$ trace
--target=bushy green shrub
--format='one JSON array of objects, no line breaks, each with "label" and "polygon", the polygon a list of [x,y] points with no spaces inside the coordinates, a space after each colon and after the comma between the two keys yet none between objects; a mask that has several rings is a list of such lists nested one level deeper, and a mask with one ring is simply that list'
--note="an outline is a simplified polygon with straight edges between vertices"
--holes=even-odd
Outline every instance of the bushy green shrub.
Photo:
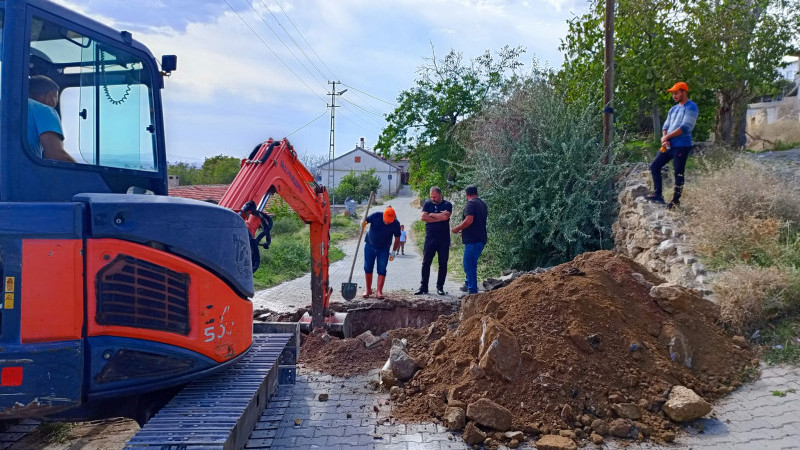
[{"label": "bushy green shrub", "polygon": [[368,200],[371,192],[377,192],[381,184],[380,180],[375,174],[375,170],[371,169],[368,171],[357,174],[353,171],[343,177],[336,188],[335,199],[336,203],[343,203],[347,197],[352,197],[355,201],[360,202]]},{"label": "bushy green shrub", "polygon": [[613,247],[611,232],[613,201],[612,177],[619,168],[611,161],[604,163],[605,149],[601,140],[600,115],[588,99],[574,99],[569,103],[553,88],[544,75],[534,74],[516,85],[507,100],[496,103],[471,120],[464,138],[469,162],[460,172],[459,185],[475,184],[489,208],[488,230],[489,241],[482,257],[501,268],[527,269],[564,262],[583,252]]}]

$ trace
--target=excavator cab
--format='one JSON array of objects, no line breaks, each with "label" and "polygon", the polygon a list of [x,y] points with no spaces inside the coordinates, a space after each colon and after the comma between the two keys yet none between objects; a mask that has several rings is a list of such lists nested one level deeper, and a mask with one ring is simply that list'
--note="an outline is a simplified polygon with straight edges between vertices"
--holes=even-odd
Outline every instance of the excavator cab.
[{"label": "excavator cab", "polygon": [[[85,411],[87,418],[95,410],[135,405],[148,392],[173,387],[233,364],[252,344],[252,270],[249,230],[239,214],[217,205],[167,196],[167,167],[161,101],[164,74],[149,51],[126,31],[119,32],[46,0],[0,0],[0,271],[5,295],[0,313],[0,419],[47,415],[64,411]],[[55,101],[40,102],[29,97],[30,87],[44,76],[55,85]],[[57,118],[61,129],[36,129],[41,111]],[[62,149],[54,154],[45,143],[44,135],[60,139]],[[175,58],[167,58],[167,69],[175,68]]]}]

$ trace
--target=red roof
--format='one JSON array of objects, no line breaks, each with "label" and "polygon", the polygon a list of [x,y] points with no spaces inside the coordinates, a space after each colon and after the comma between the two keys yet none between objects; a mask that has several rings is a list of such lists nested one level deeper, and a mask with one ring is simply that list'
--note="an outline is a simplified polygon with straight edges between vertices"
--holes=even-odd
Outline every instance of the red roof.
[{"label": "red roof", "polygon": [[[169,187],[169,195],[172,196],[193,199],[202,201],[213,200],[216,204],[220,201],[226,192],[230,185],[189,185],[185,186]],[[277,196],[273,195],[268,201],[265,207],[265,211],[268,211]]]},{"label": "red roof", "polygon": [[212,200],[217,203],[219,202],[227,190],[230,185],[189,185],[187,186],[179,186],[169,188],[169,195],[177,197],[187,198],[204,201],[208,200]]}]

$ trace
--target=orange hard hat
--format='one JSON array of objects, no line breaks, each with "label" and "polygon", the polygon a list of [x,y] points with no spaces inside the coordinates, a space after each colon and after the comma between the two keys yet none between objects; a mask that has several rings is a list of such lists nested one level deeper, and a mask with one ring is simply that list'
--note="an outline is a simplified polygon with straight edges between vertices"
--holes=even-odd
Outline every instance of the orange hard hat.
[{"label": "orange hard hat", "polygon": [[394,210],[391,206],[388,206],[383,213],[383,219],[385,223],[389,223],[394,222],[396,215],[395,211]]},{"label": "orange hard hat", "polygon": [[666,91],[669,92],[673,92],[679,90],[689,91],[689,87],[686,83],[681,81],[674,84],[671,88]]}]

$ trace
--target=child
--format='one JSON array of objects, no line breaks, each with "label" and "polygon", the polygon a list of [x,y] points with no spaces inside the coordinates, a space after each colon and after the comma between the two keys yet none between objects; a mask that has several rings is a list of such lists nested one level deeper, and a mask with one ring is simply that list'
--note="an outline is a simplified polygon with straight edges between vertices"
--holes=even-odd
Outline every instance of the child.
[{"label": "child", "polygon": [[406,233],[404,229],[404,225],[399,226],[401,230],[401,234],[399,239],[400,245],[401,254],[404,255],[404,247],[406,240]]}]

